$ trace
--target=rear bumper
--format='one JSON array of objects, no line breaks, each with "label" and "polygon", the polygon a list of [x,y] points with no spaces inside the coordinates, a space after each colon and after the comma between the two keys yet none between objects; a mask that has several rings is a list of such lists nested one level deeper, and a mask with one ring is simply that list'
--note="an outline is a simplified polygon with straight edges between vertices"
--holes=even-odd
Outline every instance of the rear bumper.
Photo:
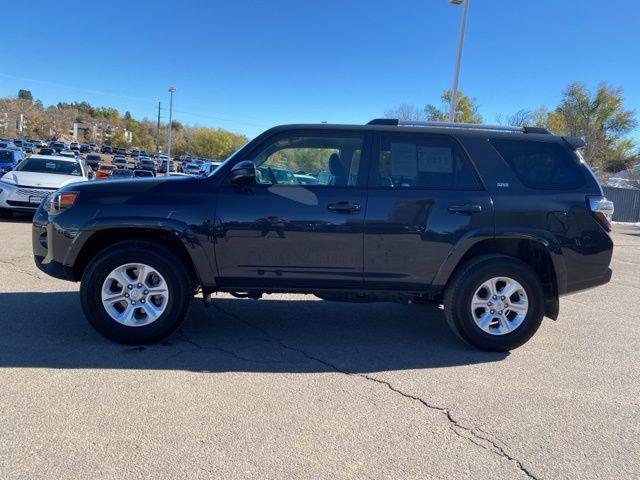
[{"label": "rear bumper", "polygon": [[572,282],[567,284],[567,288],[564,294],[574,293],[580,291],[592,288],[608,283],[611,279],[612,275],[612,271],[610,268],[606,268],[600,275],[590,277],[572,281]]}]

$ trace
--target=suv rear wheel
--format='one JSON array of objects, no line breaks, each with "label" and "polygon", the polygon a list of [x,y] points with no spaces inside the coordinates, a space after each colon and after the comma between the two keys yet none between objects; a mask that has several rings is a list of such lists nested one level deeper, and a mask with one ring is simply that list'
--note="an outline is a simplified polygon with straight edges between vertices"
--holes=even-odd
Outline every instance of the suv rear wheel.
[{"label": "suv rear wheel", "polygon": [[84,314],[95,329],[109,339],[120,343],[137,344],[154,342],[168,335],[176,329],[187,315],[193,293],[192,282],[180,258],[159,244],[148,242],[123,242],[108,248],[98,254],[86,269],[82,278],[80,293]]},{"label": "suv rear wheel", "polygon": [[530,339],[540,326],[544,313],[544,293],[536,273],[525,263],[515,258],[503,256],[483,256],[472,260],[461,267],[446,289],[444,298],[445,316],[452,330],[466,342],[480,349],[492,351],[507,351],[518,347]]}]

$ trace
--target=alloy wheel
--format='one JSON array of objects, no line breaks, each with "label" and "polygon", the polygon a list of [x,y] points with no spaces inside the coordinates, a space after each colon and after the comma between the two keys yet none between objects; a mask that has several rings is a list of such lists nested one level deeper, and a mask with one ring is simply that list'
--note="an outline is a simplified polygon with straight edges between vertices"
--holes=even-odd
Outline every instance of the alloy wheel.
[{"label": "alloy wheel", "polygon": [[142,263],[127,263],[116,268],[109,273],[103,283],[101,294],[102,304],[109,316],[120,324],[131,327],[138,327],[148,325],[157,320],[166,309],[169,299],[169,290],[166,282],[162,275],[154,268]]},{"label": "alloy wheel", "polygon": [[503,335],[513,332],[522,324],[528,312],[529,304],[525,289],[518,281],[508,277],[495,277],[483,282],[476,290],[471,301],[471,313],[477,326],[486,333],[493,335]]}]

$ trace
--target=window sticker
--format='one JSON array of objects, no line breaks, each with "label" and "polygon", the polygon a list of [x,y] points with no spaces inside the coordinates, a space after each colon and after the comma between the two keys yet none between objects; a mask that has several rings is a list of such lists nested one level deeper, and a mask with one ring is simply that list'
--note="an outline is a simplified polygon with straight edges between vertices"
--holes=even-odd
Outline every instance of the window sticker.
[{"label": "window sticker", "polygon": [[391,157],[391,177],[411,177],[413,178],[417,176],[417,154],[416,145],[412,143],[390,143]]},{"label": "window sticker", "polygon": [[453,173],[453,160],[452,149],[447,147],[421,147],[417,147],[418,169],[420,172],[433,173]]},{"label": "window sticker", "polygon": [[48,162],[45,164],[45,168],[50,169],[56,169],[56,163],[54,162]]}]

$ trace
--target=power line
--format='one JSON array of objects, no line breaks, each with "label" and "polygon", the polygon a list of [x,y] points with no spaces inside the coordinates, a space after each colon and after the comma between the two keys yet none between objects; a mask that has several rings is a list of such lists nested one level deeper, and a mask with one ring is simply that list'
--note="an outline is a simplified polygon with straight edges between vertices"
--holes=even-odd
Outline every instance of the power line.
[{"label": "power line", "polygon": [[[10,79],[41,84],[44,85],[98,95],[102,95],[111,97],[140,102],[156,103],[156,99],[151,99],[124,95],[117,93],[98,90],[86,89],[70,85],[66,85],[47,81],[0,73],[0,77]],[[203,118],[236,124],[262,128],[268,128],[268,125],[257,123],[260,120],[246,119],[251,121],[239,120],[235,120],[231,118],[201,113],[178,110],[173,110],[177,113]]]},{"label": "power line", "polygon": [[4,74],[0,73],[0,77],[17,80],[36,83],[61,88],[79,91],[89,93],[114,97],[137,101],[150,102],[155,102],[155,100],[125,95],[97,90],[88,89],[46,81]]},{"label": "power line", "polygon": [[235,120],[223,117],[213,116],[208,114],[204,114],[191,112],[180,110],[174,110],[175,112],[180,113],[187,115],[198,117],[206,118],[215,120],[222,121],[244,125],[264,128],[268,128],[268,126],[264,124],[254,123],[243,121]]}]

